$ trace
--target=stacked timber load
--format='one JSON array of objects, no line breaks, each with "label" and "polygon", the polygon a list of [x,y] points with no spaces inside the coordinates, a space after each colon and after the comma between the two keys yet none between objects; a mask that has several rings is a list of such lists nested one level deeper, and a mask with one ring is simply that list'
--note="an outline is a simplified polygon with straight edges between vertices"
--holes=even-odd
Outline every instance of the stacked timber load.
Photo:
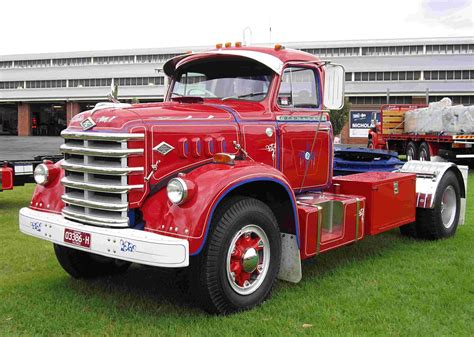
[{"label": "stacked timber load", "polygon": [[443,98],[442,101],[430,103],[428,107],[416,109],[405,112],[404,119],[404,133],[429,134],[435,133],[437,134],[442,133],[451,134],[470,133],[474,132],[474,106],[469,106],[467,107],[462,105],[452,106],[452,101],[448,98]]}]

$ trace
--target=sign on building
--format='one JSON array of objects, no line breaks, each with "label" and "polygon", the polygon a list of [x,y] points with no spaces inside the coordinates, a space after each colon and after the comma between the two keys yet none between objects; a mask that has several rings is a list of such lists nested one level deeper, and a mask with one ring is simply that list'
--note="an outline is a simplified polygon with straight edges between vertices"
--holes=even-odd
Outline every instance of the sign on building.
[{"label": "sign on building", "polygon": [[371,120],[375,114],[377,121],[380,121],[380,114],[377,113],[377,111],[350,111],[350,125],[349,136],[352,138],[367,138],[369,129],[371,125]]}]

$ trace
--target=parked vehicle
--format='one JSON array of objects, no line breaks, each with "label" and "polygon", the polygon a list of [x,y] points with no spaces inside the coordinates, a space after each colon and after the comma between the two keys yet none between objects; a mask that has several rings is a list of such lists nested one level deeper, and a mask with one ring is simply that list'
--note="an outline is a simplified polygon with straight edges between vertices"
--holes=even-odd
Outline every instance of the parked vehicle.
[{"label": "parked vehicle", "polygon": [[22,186],[26,183],[34,183],[35,181],[33,175],[34,169],[45,160],[50,161],[54,163],[62,159],[64,157],[61,155],[39,155],[30,160],[14,160],[4,161],[0,170],[0,192],[4,190],[10,190],[14,188],[14,186]]},{"label": "parked vehicle", "polygon": [[341,66],[319,59],[312,55],[277,45],[273,48],[247,47],[236,44],[206,52],[190,53],[173,58],[164,65],[164,71],[171,79],[165,102],[141,104],[103,103],[74,117],[66,130],[61,133],[66,142],[60,147],[66,158],[59,163],[45,162],[35,168],[36,189],[29,206],[20,210],[20,229],[25,233],[53,243],[57,259],[66,272],[77,278],[88,278],[125,271],[131,262],[168,268],[188,268],[191,282],[203,307],[211,313],[229,313],[250,308],[262,302],[269,296],[277,278],[298,283],[302,277],[301,261],[398,226],[403,234],[424,239],[438,239],[454,235],[464,213],[462,206],[466,196],[466,171],[451,163],[428,163],[413,161],[404,165],[399,172],[370,172],[333,178],[333,133],[327,109],[341,109],[344,96],[344,72]]},{"label": "parked vehicle", "polygon": [[[474,126],[474,120],[468,115],[467,121],[471,126],[467,132],[454,129],[450,131],[444,131],[442,123],[436,123],[442,126],[435,129],[425,128],[416,128],[419,124],[429,126],[434,125],[433,114],[420,114],[417,118],[417,123],[412,127],[406,123],[409,114],[428,107],[427,105],[401,105],[382,105],[380,112],[380,117],[381,123],[378,122],[375,114],[372,119],[372,126],[369,131],[368,138],[368,147],[376,149],[386,149],[407,155],[407,160],[414,160],[429,161],[436,157],[449,161],[464,160],[468,160],[472,161],[474,158],[474,134],[471,130]],[[439,111],[438,119],[442,119],[442,111]],[[470,107],[474,113],[474,107]]]}]

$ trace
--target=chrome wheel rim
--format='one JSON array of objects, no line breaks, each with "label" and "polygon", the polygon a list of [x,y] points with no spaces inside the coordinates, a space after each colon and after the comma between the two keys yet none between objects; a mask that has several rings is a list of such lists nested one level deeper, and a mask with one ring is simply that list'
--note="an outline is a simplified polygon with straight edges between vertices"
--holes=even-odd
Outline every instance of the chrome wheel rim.
[{"label": "chrome wheel rim", "polygon": [[257,225],[251,224],[244,227],[235,234],[228,249],[226,261],[226,270],[228,282],[233,290],[240,295],[249,295],[255,292],[262,284],[268,272],[270,260],[270,246],[268,238],[265,232]]},{"label": "chrome wheel rim", "polygon": [[457,208],[456,199],[456,194],[454,189],[452,185],[449,185],[444,191],[441,198],[441,217],[443,225],[446,229],[448,229],[453,226],[456,213],[456,206]]}]

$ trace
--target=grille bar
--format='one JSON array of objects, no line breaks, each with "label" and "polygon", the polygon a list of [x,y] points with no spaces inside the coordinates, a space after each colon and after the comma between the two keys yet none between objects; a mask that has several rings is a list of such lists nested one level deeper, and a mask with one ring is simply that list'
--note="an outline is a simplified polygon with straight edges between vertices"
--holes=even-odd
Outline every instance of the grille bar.
[{"label": "grille bar", "polygon": [[144,150],[142,149],[115,149],[92,147],[85,147],[73,146],[64,144],[59,147],[62,153],[82,155],[90,156],[111,157],[116,157],[120,158],[127,157],[134,154],[143,154]]},{"label": "grille bar", "polygon": [[84,132],[64,130],[61,132],[61,136],[65,139],[93,140],[101,140],[116,141],[139,140],[143,140],[146,135],[139,133],[127,134],[129,133],[113,133],[91,132]]},{"label": "grille bar", "polygon": [[124,203],[110,202],[102,201],[98,198],[92,199],[86,199],[74,196],[70,194],[65,194],[60,198],[66,203],[82,207],[86,207],[103,210],[112,211],[128,211],[128,203]]},{"label": "grille bar", "polygon": [[95,165],[87,165],[77,164],[67,160],[66,160],[61,163],[62,168],[70,171],[88,173],[108,175],[125,175],[132,174],[138,172],[143,172],[143,167],[112,167],[109,165],[101,165],[103,166]]},{"label": "grille bar", "polygon": [[101,192],[118,193],[125,193],[133,189],[142,189],[145,185],[119,185],[110,183],[110,184],[103,183],[85,182],[80,181],[71,179],[65,176],[61,181],[62,184],[67,187],[84,190]]},{"label": "grille bar", "polygon": [[83,213],[71,210],[69,207],[65,207],[62,212],[65,217],[81,222],[90,224],[95,225],[111,227],[128,227],[128,217],[115,218],[103,217],[99,216],[87,215]]}]

